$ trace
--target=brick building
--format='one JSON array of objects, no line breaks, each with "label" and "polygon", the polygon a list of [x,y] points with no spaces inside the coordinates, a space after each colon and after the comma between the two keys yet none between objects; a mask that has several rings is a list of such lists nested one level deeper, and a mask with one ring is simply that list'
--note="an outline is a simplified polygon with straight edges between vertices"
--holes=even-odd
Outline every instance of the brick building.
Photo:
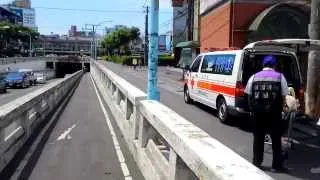
[{"label": "brick building", "polygon": [[201,51],[205,51],[208,48],[242,47],[251,42],[259,40],[281,38],[308,38],[308,28],[310,9],[310,5],[303,0],[290,1],[272,0],[216,0],[206,4],[205,1],[201,1],[200,10],[200,30],[200,39]]},{"label": "brick building", "polygon": [[[193,9],[190,14],[194,22],[186,25],[192,31],[194,35],[191,40],[199,43],[201,51],[203,52],[211,48],[243,47],[248,43],[259,40],[281,38],[308,38],[308,28],[310,13],[310,5],[304,0],[296,0],[292,1],[282,0],[199,0],[172,0],[172,5],[177,6],[181,5],[181,2],[188,1],[188,3],[192,2],[196,5],[192,6],[199,9]],[[190,42],[190,38],[185,40]],[[199,24],[199,28],[195,27]]]}]

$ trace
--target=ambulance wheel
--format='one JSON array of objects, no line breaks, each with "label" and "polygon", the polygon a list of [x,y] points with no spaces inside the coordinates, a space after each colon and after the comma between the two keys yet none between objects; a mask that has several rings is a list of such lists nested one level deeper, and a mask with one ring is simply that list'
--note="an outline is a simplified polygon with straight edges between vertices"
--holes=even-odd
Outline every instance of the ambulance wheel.
[{"label": "ambulance wheel", "polygon": [[192,103],[192,99],[190,97],[189,91],[187,86],[186,88],[185,86],[184,91],[184,99],[185,103],[190,104]]},{"label": "ambulance wheel", "polygon": [[226,124],[229,123],[229,119],[228,119],[229,117],[227,107],[226,100],[225,102],[224,98],[220,98],[218,102],[217,111],[218,109],[218,117],[221,122]]}]

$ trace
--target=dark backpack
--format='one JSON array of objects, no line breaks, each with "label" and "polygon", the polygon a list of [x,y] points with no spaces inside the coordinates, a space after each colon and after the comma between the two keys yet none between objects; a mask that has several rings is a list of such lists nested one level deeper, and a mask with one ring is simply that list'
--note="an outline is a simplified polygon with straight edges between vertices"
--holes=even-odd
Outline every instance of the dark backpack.
[{"label": "dark backpack", "polygon": [[264,80],[260,78],[259,80],[253,79],[252,89],[252,93],[249,98],[249,102],[250,108],[252,112],[261,113],[272,113],[281,112],[283,104],[282,105],[282,100],[281,79],[281,75],[279,81],[264,79]]}]

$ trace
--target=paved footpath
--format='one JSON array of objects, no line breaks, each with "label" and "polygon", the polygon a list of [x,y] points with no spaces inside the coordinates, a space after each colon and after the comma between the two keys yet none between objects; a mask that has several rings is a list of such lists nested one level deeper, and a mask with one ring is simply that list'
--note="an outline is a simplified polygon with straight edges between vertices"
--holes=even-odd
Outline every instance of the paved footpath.
[{"label": "paved footpath", "polygon": [[[123,143],[123,139],[118,139],[120,144],[121,148],[117,147],[117,152],[114,144],[115,138],[111,134],[118,134],[119,132],[110,133],[110,128],[113,131],[118,131],[117,127],[112,126],[108,117],[106,118],[107,111],[102,108],[94,86],[89,73],[85,74],[73,96],[60,117],[56,126],[49,138],[38,161],[29,178],[32,180],[86,180],[92,179],[93,180],[128,180],[133,179],[142,180],[143,178],[140,173]],[[121,164],[119,160],[121,158]]]},{"label": "paved footpath", "polygon": [[[218,140],[249,161],[252,161],[252,145],[253,139],[250,127],[250,122],[245,119],[235,117],[233,125],[225,125],[220,123],[212,109],[202,105],[197,104],[193,105],[188,105],[184,103],[183,96],[183,82],[178,81],[181,77],[181,73],[169,71],[166,67],[159,67],[159,79],[158,83],[161,95],[161,102],[168,106],[179,114],[193,123]],[[266,173],[270,175],[277,180],[299,180],[303,179],[316,180],[320,180],[320,147],[307,147],[296,145],[294,149],[290,151],[287,163],[291,170],[289,174],[269,172],[272,161],[272,153],[271,146],[266,145],[265,148],[264,161],[263,165]],[[129,67],[103,61],[99,61],[104,65],[140,89],[145,92],[147,88],[147,73],[145,68],[134,70]]]}]

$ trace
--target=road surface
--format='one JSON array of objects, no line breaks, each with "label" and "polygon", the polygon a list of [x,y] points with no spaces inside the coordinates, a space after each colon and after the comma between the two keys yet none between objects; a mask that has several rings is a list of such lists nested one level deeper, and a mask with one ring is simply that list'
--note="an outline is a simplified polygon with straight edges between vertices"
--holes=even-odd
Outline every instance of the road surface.
[{"label": "road surface", "polygon": [[[55,180],[59,179],[72,180],[124,180],[131,180],[129,179],[143,180],[142,176],[137,168],[124,144],[123,138],[118,138],[121,148],[122,155],[124,153],[125,162],[120,164],[118,156],[119,150],[116,151],[114,143],[107,124],[108,118],[105,117],[104,110],[102,110],[100,102],[97,96],[95,88],[91,80],[89,73],[86,73],[82,79],[73,96],[60,117],[56,126],[50,136],[37,163],[28,179],[35,180]],[[116,134],[120,137],[118,128],[113,125],[113,128]],[[126,165],[129,169],[124,169]],[[112,117],[109,118],[113,121]]]},{"label": "road surface", "polygon": [[22,89],[18,88],[14,89],[7,89],[7,92],[5,93],[1,93],[0,96],[0,106],[4,105],[10,102],[11,101],[16,99],[31,92],[35,91],[35,90],[40,88],[49,83],[52,82],[56,81],[56,79],[54,79],[47,81],[46,84],[38,84],[35,86],[31,86],[28,88]]},{"label": "road surface", "polygon": [[[161,101],[163,103],[175,111],[182,116],[187,119],[224,144],[246,159],[251,162],[252,158],[252,146],[253,138],[248,120],[241,118],[234,119],[235,122],[233,126],[221,124],[216,116],[216,112],[212,109],[199,104],[193,105],[185,104],[183,98],[183,82],[178,81],[181,76],[180,72],[167,71],[165,66],[159,69],[159,78],[158,82],[160,91]],[[288,165],[291,169],[290,174],[272,173],[269,168],[272,163],[272,152],[271,147],[266,145],[265,152],[265,157],[263,165],[266,172],[276,179],[285,180],[310,179],[319,179],[320,175],[320,148],[313,148],[301,147],[297,145],[293,151],[290,151]],[[146,68],[134,70],[126,66],[122,66],[117,64],[100,61],[102,63],[111,70],[119,75],[146,93],[147,85],[147,73]]]}]

